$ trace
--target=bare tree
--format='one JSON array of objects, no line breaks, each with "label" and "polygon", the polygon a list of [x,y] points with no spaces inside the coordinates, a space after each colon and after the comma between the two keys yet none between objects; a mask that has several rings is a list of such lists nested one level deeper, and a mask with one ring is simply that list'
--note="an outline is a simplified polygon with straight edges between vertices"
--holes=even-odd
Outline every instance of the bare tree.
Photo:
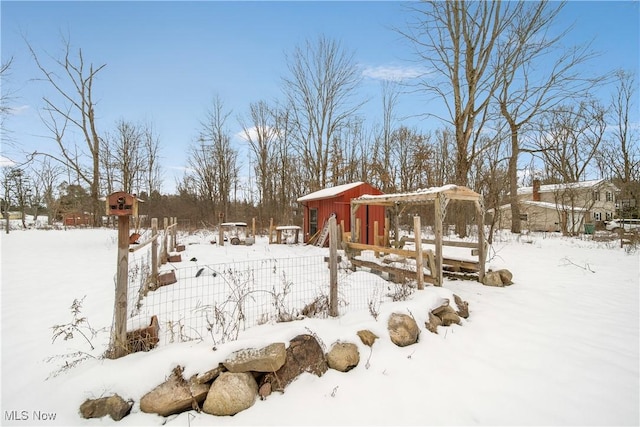
[{"label": "bare tree", "polygon": [[272,215],[276,213],[275,206],[275,186],[274,174],[278,171],[274,167],[277,155],[277,130],[274,123],[274,116],[272,110],[264,100],[259,102],[250,104],[250,120],[248,123],[241,119],[241,123],[243,128],[244,137],[249,144],[252,156],[255,158],[255,170],[259,197],[258,204],[261,219],[266,215]]},{"label": "bare tree", "polygon": [[198,139],[199,146],[191,147],[189,162],[191,171],[185,179],[195,186],[197,194],[204,207],[203,216],[215,220],[215,212],[221,214],[226,218],[228,217],[230,200],[237,197],[236,193],[238,181],[237,151],[230,146],[230,135],[226,127],[226,122],[231,113],[226,111],[222,99],[217,95],[213,101],[211,109],[207,111],[205,120],[201,122],[201,128]]},{"label": "bare tree", "polygon": [[10,104],[13,97],[13,93],[6,89],[6,84],[13,61],[13,57],[10,57],[4,62],[0,64],[0,78],[3,83],[3,89],[0,93],[0,133],[2,136],[2,141],[4,145],[11,141],[7,136],[7,130],[5,126],[5,120],[12,110]]},{"label": "bare tree", "polygon": [[588,174],[590,166],[595,169],[594,160],[605,134],[606,126],[604,107],[598,102],[593,100],[586,100],[575,106],[563,106],[547,112],[541,117],[536,148],[544,163],[548,181],[571,183],[584,180]]},{"label": "bare tree", "polygon": [[60,178],[64,172],[64,168],[58,163],[52,163],[51,158],[45,157],[41,161],[37,162],[32,165],[34,177],[34,186],[36,193],[41,195],[42,201],[46,207],[48,212],[48,225],[52,225],[59,211],[60,203],[59,198],[58,187],[60,183]]},{"label": "bare tree", "polygon": [[500,87],[495,96],[497,109],[508,127],[510,143],[509,172],[510,201],[512,222],[511,231],[518,234],[521,230],[520,223],[520,212],[517,194],[518,182],[518,160],[521,152],[532,152],[531,148],[526,147],[521,138],[522,134],[532,130],[532,122],[541,114],[570,99],[577,99],[583,95],[601,79],[589,78],[578,72],[578,66],[595,57],[587,45],[565,49],[560,45],[568,29],[555,36],[550,36],[547,31],[564,6],[564,3],[532,2],[519,2],[517,8],[518,12],[515,16],[505,35],[498,40],[496,75]]},{"label": "bare tree", "polygon": [[[418,60],[424,63],[429,71],[419,78],[418,89],[442,101],[447,111],[447,117],[430,112],[424,114],[440,118],[452,127],[455,137],[455,169],[454,184],[468,186],[469,173],[473,160],[488,148],[480,145],[485,139],[481,138],[483,129],[489,118],[489,104],[499,85],[492,66],[498,47],[498,41],[504,34],[519,12],[521,6],[495,1],[471,2],[457,0],[453,1],[429,1],[409,8],[417,16],[406,31],[400,31],[413,45]],[[466,235],[467,214],[460,209],[456,219],[456,230],[461,237]]]},{"label": "bare tree", "polygon": [[448,113],[446,117],[430,112],[423,113],[437,117],[451,125],[455,136],[455,184],[467,186],[469,169],[473,159],[482,152],[483,147],[479,146],[481,132],[488,119],[488,106],[498,86],[491,61],[495,57],[499,38],[503,35],[519,10],[497,1],[471,2],[458,1],[429,1],[409,8],[417,16],[406,31],[400,31],[413,45],[418,60],[425,63],[429,71],[419,79],[418,89],[442,101]]},{"label": "bare tree", "polygon": [[121,191],[139,194],[143,187],[147,165],[146,153],[144,143],[144,128],[121,118],[116,124],[115,132],[107,134],[102,145],[101,162],[105,168],[104,176],[107,184],[106,192]]},{"label": "bare tree", "polygon": [[314,42],[307,40],[304,46],[298,46],[287,60],[290,75],[284,78],[284,91],[292,110],[296,145],[296,149],[300,155],[305,174],[305,180],[309,190],[316,190],[324,187],[328,184],[329,158],[331,143],[336,134],[361,106],[362,102],[354,101],[353,97],[361,79],[352,54],[346,52],[339,43],[322,36]]},{"label": "bare tree", "polygon": [[[54,59],[55,66],[61,73],[63,78],[53,69],[49,68],[41,62],[40,57],[29,43],[27,43],[30,52],[37,66],[44,76],[43,80],[51,85],[58,98],[43,96],[45,106],[43,120],[57,144],[65,164],[73,169],[81,181],[88,185],[92,202],[92,211],[94,223],[98,221],[102,206],[99,197],[100,175],[100,139],[97,128],[97,121],[93,96],[93,84],[97,74],[107,65],[105,64],[95,67],[90,63],[87,69],[84,59],[82,49],[78,49],[77,56],[73,58],[69,41],[65,40],[63,59]],[[70,126],[80,133],[89,158],[87,164],[85,156],[77,155],[86,151],[76,145],[74,135],[66,135]]]}]

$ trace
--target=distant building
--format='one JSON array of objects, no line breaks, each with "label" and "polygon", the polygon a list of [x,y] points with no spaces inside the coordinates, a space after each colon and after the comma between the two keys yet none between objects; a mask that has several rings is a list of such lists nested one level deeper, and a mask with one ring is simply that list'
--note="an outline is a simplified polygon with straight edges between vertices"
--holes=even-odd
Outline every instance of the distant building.
[{"label": "distant building", "polygon": [[90,226],[92,223],[91,218],[91,214],[86,212],[71,212],[63,214],[63,222],[65,226]]},{"label": "distant building", "polygon": [[[534,185],[530,187],[523,187],[518,189],[518,195],[522,228],[534,231],[562,231],[572,234],[582,232],[585,223],[600,226],[607,220],[614,218],[616,211],[616,195],[618,191],[617,186],[606,180],[600,179],[570,183],[541,185],[539,180],[534,180]],[[511,204],[500,205],[499,228],[511,228]]]}]

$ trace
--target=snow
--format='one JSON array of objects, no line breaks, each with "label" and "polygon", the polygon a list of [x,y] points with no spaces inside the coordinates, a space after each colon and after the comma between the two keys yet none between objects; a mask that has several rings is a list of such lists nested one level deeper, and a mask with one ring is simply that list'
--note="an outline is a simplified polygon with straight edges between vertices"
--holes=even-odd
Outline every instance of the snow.
[{"label": "snow", "polygon": [[363,184],[363,182],[359,181],[357,182],[339,185],[332,187],[325,188],[317,191],[298,198],[297,201],[300,202],[320,199],[324,199],[338,196],[346,191],[359,186]]},{"label": "snow", "polygon": [[[587,188],[594,188],[606,181],[603,179],[594,179],[596,180],[591,180],[568,183],[556,184],[545,184],[540,186],[539,191],[541,193],[551,192],[553,193],[558,191],[565,190]],[[517,193],[518,195],[533,194],[533,185],[528,187],[522,187],[518,188]]]},{"label": "snow", "polygon": [[[367,308],[343,307],[338,318],[312,318],[284,323],[267,323],[241,331],[237,340],[214,344],[211,338],[177,343],[163,343],[153,351],[136,353],[114,361],[99,357],[107,343],[112,320],[118,231],[109,229],[81,229],[73,230],[14,230],[0,237],[2,301],[2,425],[115,425],[110,418],[84,420],[77,411],[83,400],[117,393],[135,402],[132,410],[118,425],[616,425],[640,425],[639,323],[639,299],[640,262],[638,252],[619,247],[619,241],[596,241],[592,236],[565,238],[551,233],[516,236],[501,231],[489,251],[488,269],[508,268],[513,274],[515,284],[504,288],[485,287],[477,282],[446,280],[442,289],[430,286],[413,294],[411,300],[381,303],[376,321]],[[233,417],[217,417],[192,411],[166,418],[140,412],[139,398],[165,380],[177,363],[185,367],[185,377],[210,370],[234,351],[287,341],[300,334],[313,332],[327,349],[338,340],[356,343],[360,352],[360,364],[347,374],[331,370],[321,377],[305,373],[288,386],[283,394],[276,393]],[[178,238],[187,244],[183,259],[196,255],[200,266],[210,263],[328,255],[328,249],[301,245],[270,245],[260,235],[253,246],[211,246],[207,234]],[[470,316],[459,325],[440,327],[437,336],[423,328],[429,310],[455,293],[469,303]],[[70,302],[84,297],[81,312],[98,332],[92,339],[94,351],[81,336],[52,342],[53,326],[70,322]],[[385,322],[392,312],[412,313],[421,328],[420,342],[400,349],[389,341]],[[341,283],[366,283],[389,286],[382,278],[362,270],[341,278]],[[54,376],[66,359],[60,357],[80,350],[94,356]],[[379,336],[371,350],[359,341],[356,331],[367,328]],[[38,421],[36,415],[53,414],[56,420]]]}]

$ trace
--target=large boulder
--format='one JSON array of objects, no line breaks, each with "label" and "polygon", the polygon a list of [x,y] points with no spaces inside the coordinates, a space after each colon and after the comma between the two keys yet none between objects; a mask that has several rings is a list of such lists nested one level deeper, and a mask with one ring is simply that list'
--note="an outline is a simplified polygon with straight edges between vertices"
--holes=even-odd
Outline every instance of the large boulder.
[{"label": "large boulder", "polygon": [[323,349],[313,335],[303,334],[295,337],[291,340],[289,346],[286,351],[286,359],[284,364],[278,371],[265,374],[261,382],[261,386],[266,383],[270,383],[272,391],[284,391],[285,387],[289,384],[302,373],[306,372],[314,374],[320,377],[326,372],[328,368]]},{"label": "large boulder", "polygon": [[132,401],[126,401],[117,394],[111,396],[94,399],[88,399],[80,405],[80,410],[81,416],[86,419],[91,418],[101,418],[108,415],[115,421],[119,421],[130,413],[133,403]]},{"label": "large boulder", "polygon": [[400,313],[394,313],[389,317],[388,324],[388,329],[391,341],[398,346],[402,347],[414,344],[418,341],[420,330],[414,318],[408,315]]},{"label": "large boulder", "polygon": [[163,416],[167,416],[193,409],[198,410],[200,405],[205,399],[209,390],[209,385],[198,382],[195,376],[187,381],[182,377],[183,367],[177,366],[167,380],[143,396],[140,401],[140,410],[147,413],[155,413]]},{"label": "large boulder", "polygon": [[248,372],[234,373],[228,372],[224,372],[214,381],[210,388],[203,405],[202,410],[206,413],[219,416],[230,416],[247,409],[255,403],[258,391],[258,387],[253,375]]},{"label": "large boulder", "polygon": [[286,356],[286,348],[284,343],[275,343],[260,349],[244,349],[233,353],[222,363],[228,371],[233,373],[254,371],[255,372],[274,372],[281,368],[285,362]]},{"label": "large boulder", "polygon": [[346,372],[352,369],[358,365],[360,358],[358,350],[356,345],[352,343],[348,343],[338,342],[333,345],[326,357],[328,366],[333,369],[343,372]]}]

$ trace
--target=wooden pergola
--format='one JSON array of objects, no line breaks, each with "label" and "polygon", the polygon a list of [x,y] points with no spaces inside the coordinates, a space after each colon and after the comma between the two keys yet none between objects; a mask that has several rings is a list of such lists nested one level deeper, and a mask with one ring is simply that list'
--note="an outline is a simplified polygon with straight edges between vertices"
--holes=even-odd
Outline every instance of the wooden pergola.
[{"label": "wooden pergola", "polygon": [[[441,286],[443,282],[443,222],[446,214],[448,202],[452,200],[467,201],[474,204],[476,213],[478,232],[478,239],[477,246],[473,244],[478,256],[478,278],[481,283],[485,274],[486,250],[484,232],[484,209],[482,196],[466,187],[454,185],[447,185],[440,187],[434,187],[407,193],[376,195],[363,195],[351,200],[351,214],[352,224],[355,224],[355,214],[361,205],[372,205],[383,206],[393,209],[395,216],[396,239],[399,231],[399,215],[404,208],[409,205],[425,205],[431,203],[435,203],[435,267],[434,278],[437,286]],[[356,243],[357,236],[352,233],[351,241]],[[422,241],[416,241],[416,246],[420,245]]]}]

